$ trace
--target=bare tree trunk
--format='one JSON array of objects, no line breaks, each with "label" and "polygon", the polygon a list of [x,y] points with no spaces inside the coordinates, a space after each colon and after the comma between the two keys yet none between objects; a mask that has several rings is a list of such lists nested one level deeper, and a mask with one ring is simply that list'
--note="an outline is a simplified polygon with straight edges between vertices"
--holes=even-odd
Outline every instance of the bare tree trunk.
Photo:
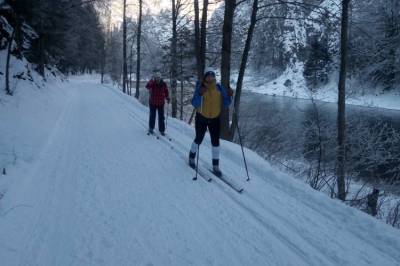
[{"label": "bare tree trunk", "polygon": [[345,95],[346,79],[346,75],[348,44],[348,20],[349,4],[350,0],[342,0],[342,7],[341,30],[341,43],[340,47],[341,53],[340,72],[338,88],[338,114],[337,121],[338,133],[337,138],[338,142],[337,163],[337,178],[338,194],[338,198],[344,201],[346,199],[345,176],[345,139],[346,135],[345,133],[346,129],[345,110]]},{"label": "bare tree trunk", "polygon": [[184,103],[183,96],[184,87],[183,80],[183,44],[181,44],[180,49],[180,120],[183,120],[183,107]]},{"label": "bare tree trunk", "polygon": [[127,38],[126,11],[126,0],[123,0],[123,93],[126,93],[127,91],[127,44],[126,46]]},{"label": "bare tree trunk", "polygon": [[129,95],[132,96],[132,81],[133,65],[133,58],[134,54],[133,51],[134,43],[135,43],[133,39],[132,40],[130,50],[130,68],[129,85]]},{"label": "bare tree trunk", "polygon": [[230,131],[230,139],[233,140],[235,132],[236,125],[238,125],[240,106],[240,99],[242,90],[243,80],[245,73],[249,53],[251,46],[252,39],[256,23],[257,23],[258,4],[258,0],[254,0],[253,3],[250,23],[244,48],[240,65],[234,101],[234,114],[232,118],[232,123]]},{"label": "bare tree trunk", "polygon": [[101,84],[105,83],[104,82],[105,69],[106,59],[106,44],[104,41],[103,45],[102,50],[101,69]]},{"label": "bare tree trunk", "polygon": [[195,49],[197,68],[197,74],[198,80],[202,79],[205,66],[206,56],[205,57],[206,51],[207,29],[207,19],[208,7],[209,3],[208,0],[203,1],[202,17],[200,23],[200,17],[199,4],[198,0],[194,0],[194,6],[195,16],[194,20],[195,34]]},{"label": "bare tree trunk", "polygon": [[137,58],[136,77],[136,85],[135,98],[139,98],[140,77],[141,63],[141,42],[142,14],[143,0],[139,0],[139,12],[138,21],[137,40]]},{"label": "bare tree trunk", "polygon": [[133,64],[133,58],[132,49],[131,51],[130,60],[130,64],[129,79],[129,94],[131,97],[132,93],[132,80]]},{"label": "bare tree trunk", "polygon": [[197,71],[197,77],[200,81],[203,75],[203,70],[201,67],[201,53],[200,28],[199,9],[199,2],[198,0],[194,0],[194,19],[195,39],[195,48]]},{"label": "bare tree trunk", "polygon": [[178,12],[177,11],[176,0],[172,0],[172,29],[171,50],[171,92],[172,114],[171,112],[172,117],[176,118],[177,116],[177,16]]},{"label": "bare tree trunk", "polygon": [[[199,4],[198,0],[194,0],[194,7],[195,17],[194,21],[195,27],[195,49],[196,57],[197,73],[197,77],[198,81],[201,81],[203,77],[206,59],[206,51],[207,29],[207,20],[208,4],[209,4],[208,0],[204,0],[203,3],[202,18],[201,23],[201,27],[200,29],[199,8]],[[190,125],[192,122],[192,120],[196,111],[194,108],[188,122]]]},{"label": "bare tree trunk", "polygon": [[[231,53],[231,45],[233,25],[234,15],[235,10],[236,6],[236,0],[225,0],[225,6],[223,28],[222,44],[221,59],[221,82],[224,87],[229,88],[230,86],[230,75]],[[223,109],[221,113],[221,137],[224,139],[230,139],[229,124],[229,109]]]},{"label": "bare tree trunk", "polygon": [[205,68],[206,60],[206,54],[207,34],[207,17],[209,1],[208,0],[204,0],[203,3],[202,18],[201,22],[200,37],[200,69],[201,78],[203,77],[203,73]]},{"label": "bare tree trunk", "polygon": [[370,215],[375,216],[378,214],[378,204],[379,194],[380,190],[378,188],[374,187],[372,193],[370,193],[367,197],[367,210]]},{"label": "bare tree trunk", "polygon": [[13,94],[10,88],[9,79],[9,70],[11,53],[12,45],[14,38],[15,33],[15,29],[14,29],[9,40],[8,47],[6,63],[5,74],[5,88],[7,95],[11,95]]},{"label": "bare tree trunk", "polygon": [[106,22],[106,24],[104,30],[104,38],[103,54],[101,70],[101,82],[103,85],[104,81],[104,76],[106,71],[108,52],[109,46],[110,48],[111,36],[111,11],[108,5],[106,5],[105,15],[107,19]]}]

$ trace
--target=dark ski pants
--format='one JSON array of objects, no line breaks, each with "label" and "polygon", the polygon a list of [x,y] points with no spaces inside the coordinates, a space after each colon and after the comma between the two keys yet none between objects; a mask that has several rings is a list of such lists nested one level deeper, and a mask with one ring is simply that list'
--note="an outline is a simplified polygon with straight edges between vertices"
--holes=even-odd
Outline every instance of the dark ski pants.
[{"label": "dark ski pants", "polygon": [[220,142],[220,117],[209,119],[205,117],[198,113],[196,113],[195,123],[195,127],[196,135],[194,142],[199,146],[202,142],[204,138],[206,132],[208,127],[208,129],[210,134],[212,146],[217,147],[219,146]]},{"label": "dark ski pants", "polygon": [[150,111],[149,124],[149,128],[150,130],[154,130],[156,117],[156,112],[158,112],[158,127],[160,132],[164,132],[165,130],[164,105],[159,106],[151,105],[150,106]]}]

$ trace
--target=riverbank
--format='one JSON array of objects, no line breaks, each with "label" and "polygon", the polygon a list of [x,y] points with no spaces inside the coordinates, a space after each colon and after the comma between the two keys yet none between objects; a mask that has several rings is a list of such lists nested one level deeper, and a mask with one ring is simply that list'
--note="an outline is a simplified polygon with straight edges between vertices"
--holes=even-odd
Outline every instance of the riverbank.
[{"label": "riverbank", "polygon": [[[321,87],[314,93],[309,90],[303,77],[293,72],[287,72],[275,79],[268,81],[265,77],[258,75],[247,75],[244,81],[243,89],[248,91],[273,96],[281,96],[300,99],[313,99],[326,102],[335,103],[337,102],[337,83],[334,79],[329,83]],[[384,91],[380,88],[374,89],[362,86],[353,82],[348,82],[346,103],[353,105],[377,108],[382,108],[396,110],[400,110],[400,91]]]}]

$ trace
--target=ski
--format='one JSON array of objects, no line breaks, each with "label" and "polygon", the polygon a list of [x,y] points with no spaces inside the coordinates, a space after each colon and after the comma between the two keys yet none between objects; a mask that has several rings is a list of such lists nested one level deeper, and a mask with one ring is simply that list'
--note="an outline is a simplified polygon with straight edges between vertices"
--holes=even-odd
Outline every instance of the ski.
[{"label": "ski", "polygon": [[[200,168],[197,171],[197,176],[199,176],[205,180],[205,181],[210,182],[212,181],[212,177],[203,172]],[[194,181],[197,180],[195,175],[193,178]],[[196,168],[191,168],[195,171],[196,171]]]},{"label": "ski", "polygon": [[168,136],[168,135],[164,133],[164,134],[165,135],[161,134],[161,137],[163,137],[167,139],[167,140],[171,142],[172,140],[172,138]]},{"label": "ski", "polygon": [[149,136],[153,136],[157,138],[158,140],[159,138],[159,136],[154,132],[152,132],[148,131],[147,134]]},{"label": "ski", "polygon": [[161,140],[162,141],[167,145],[169,145],[170,149],[174,150],[174,143],[172,142],[172,138],[168,138],[167,136],[164,136],[160,134],[159,136],[158,133],[153,132],[153,135],[156,136],[157,140]]},{"label": "ski", "polygon": [[160,135],[159,135],[153,131],[153,132],[148,131],[147,134],[148,135],[150,136],[151,135],[155,136],[157,139],[164,138],[171,142],[172,142],[172,138],[165,134],[166,133],[162,134],[160,132]]},{"label": "ski", "polygon": [[[197,179],[195,175],[192,179],[194,181],[196,181],[197,180],[199,176],[205,180],[205,181],[210,182],[212,181],[212,178],[208,175],[207,175],[200,169],[197,170],[198,172],[197,177]],[[190,166],[189,167],[195,171],[197,171],[195,170],[197,169]]]},{"label": "ski", "polygon": [[200,174],[200,175],[205,181],[210,182],[212,181],[212,178],[210,176],[204,175],[206,174],[201,171],[199,171],[198,174]]},{"label": "ski", "polygon": [[223,175],[217,175],[213,170],[209,169],[210,172],[224,183],[234,190],[239,193],[242,193],[244,189],[233,183],[229,181],[228,182],[228,178],[222,174]]}]

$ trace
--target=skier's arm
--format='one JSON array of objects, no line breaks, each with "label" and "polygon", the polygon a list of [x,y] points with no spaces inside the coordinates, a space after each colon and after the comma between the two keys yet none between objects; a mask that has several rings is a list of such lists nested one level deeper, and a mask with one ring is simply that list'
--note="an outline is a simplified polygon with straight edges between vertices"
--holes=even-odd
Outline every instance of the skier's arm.
[{"label": "skier's arm", "polygon": [[199,94],[202,96],[207,90],[207,87],[202,83],[201,82],[199,90]]},{"label": "skier's arm", "polygon": [[196,85],[192,100],[191,102],[194,107],[197,108],[201,105],[201,97],[202,97],[200,93],[200,86],[201,88],[200,82],[197,82]]},{"label": "skier's arm", "polygon": [[152,95],[153,81],[154,80],[150,80],[147,84],[146,87],[148,91],[150,96]]}]

